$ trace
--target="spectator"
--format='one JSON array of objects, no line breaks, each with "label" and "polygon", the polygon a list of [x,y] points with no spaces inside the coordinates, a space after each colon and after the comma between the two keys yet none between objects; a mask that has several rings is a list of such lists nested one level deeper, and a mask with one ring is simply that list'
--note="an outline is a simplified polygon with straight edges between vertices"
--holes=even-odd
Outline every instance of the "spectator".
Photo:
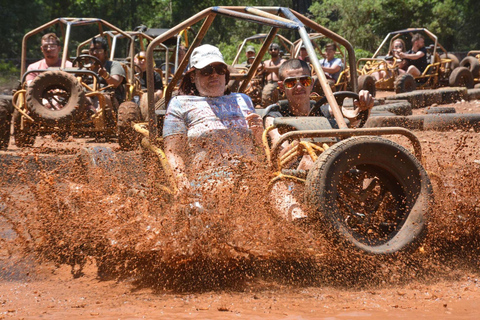
[{"label": "spectator", "polygon": [[265,80],[266,82],[262,91],[262,107],[266,107],[269,105],[278,101],[278,97],[279,95],[277,85],[278,87],[278,72],[279,68],[286,60],[281,58],[280,53],[280,48],[278,44],[272,43],[269,48],[269,53],[271,56],[271,60],[266,60],[263,64],[265,75]]},{"label": "spectator", "polygon": [[320,63],[324,72],[325,72],[327,76],[331,77],[336,83],[340,74],[344,67],[341,59],[335,57],[335,53],[337,48],[334,43],[330,43],[325,46],[326,58],[321,60]]},{"label": "spectator", "polygon": [[417,33],[412,38],[412,49],[405,53],[401,52],[398,56],[402,59],[405,59],[408,66],[406,72],[411,74],[416,77],[421,75],[428,65],[427,56],[427,51],[425,47],[424,48],[425,42],[423,36]]},{"label": "spectator", "polygon": [[[41,60],[29,65],[26,71],[37,70],[44,70],[50,67],[61,67],[61,59],[59,58],[60,48],[60,41],[55,33],[48,33],[43,36],[41,40],[41,44],[40,48],[45,58]],[[25,79],[28,85],[37,75],[38,77],[38,72],[32,72],[27,75]],[[65,67],[72,67],[71,61],[66,61]]]}]

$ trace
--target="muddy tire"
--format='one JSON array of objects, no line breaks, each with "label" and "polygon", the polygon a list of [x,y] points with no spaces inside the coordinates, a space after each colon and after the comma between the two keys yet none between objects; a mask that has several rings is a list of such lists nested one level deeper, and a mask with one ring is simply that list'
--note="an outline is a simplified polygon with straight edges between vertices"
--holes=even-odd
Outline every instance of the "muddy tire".
[{"label": "muddy tire", "polygon": [[129,151],[135,149],[139,142],[139,138],[138,136],[132,127],[132,123],[141,121],[140,109],[136,102],[128,101],[123,103],[119,106],[118,113],[117,132],[118,130],[118,142],[121,150]]},{"label": "muddy tire", "polygon": [[469,89],[473,88],[474,86],[474,80],[472,74],[469,69],[468,69],[464,67],[459,67],[452,71],[452,72],[449,78],[449,85],[452,87],[465,87]]},{"label": "muddy tire", "polygon": [[375,78],[370,75],[361,75],[358,79],[358,86],[359,90],[367,90],[374,98],[376,94]]},{"label": "muddy tire", "polygon": [[459,59],[453,54],[450,53],[446,54],[441,54],[440,57],[442,59],[447,59],[447,58],[452,60],[451,69],[453,70],[459,67],[460,63],[459,64]]},{"label": "muddy tire", "polygon": [[322,154],[307,175],[305,202],[311,206],[311,218],[323,228],[326,235],[337,241],[372,254],[387,254],[415,248],[426,233],[426,222],[433,198],[432,189],[428,175],[418,160],[402,146],[381,137],[371,136],[367,137],[353,137],[337,143]]},{"label": "muddy tire", "polygon": [[16,110],[15,110],[13,115],[14,129],[14,141],[16,146],[21,148],[26,147],[30,147],[34,145],[36,137],[36,134],[29,132],[29,128],[27,127],[22,130],[21,127],[21,114]]},{"label": "muddy tire", "polygon": [[5,150],[8,148],[10,137],[10,130],[11,120],[12,118],[10,104],[11,106],[11,101],[3,99],[0,99],[0,150]]},{"label": "muddy tire", "polygon": [[478,78],[479,76],[480,67],[480,63],[477,58],[476,58],[472,56],[467,56],[460,62],[460,66],[463,67],[465,67],[470,70],[474,78]]},{"label": "muddy tire", "polygon": [[412,75],[405,73],[406,74],[399,75],[396,79],[394,85],[396,94],[397,93],[402,93],[414,91],[416,88],[416,83],[414,78]]},{"label": "muddy tire", "polygon": [[77,80],[74,75],[61,71],[48,71],[41,73],[35,78],[27,89],[26,96],[26,101],[32,117],[39,122],[54,126],[57,125],[63,125],[71,123],[76,119],[77,114],[81,112],[85,102],[85,94],[81,85]]}]

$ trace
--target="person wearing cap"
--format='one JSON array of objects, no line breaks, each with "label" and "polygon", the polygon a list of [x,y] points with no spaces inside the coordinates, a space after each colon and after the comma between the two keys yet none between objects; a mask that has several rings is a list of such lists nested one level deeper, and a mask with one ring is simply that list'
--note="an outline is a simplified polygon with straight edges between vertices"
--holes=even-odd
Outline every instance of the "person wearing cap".
[{"label": "person wearing cap", "polygon": [[[280,101],[268,107],[264,116],[264,123],[266,128],[270,127],[273,123],[275,118],[282,117],[308,116],[311,109],[315,105],[315,101],[311,101],[310,97],[313,87],[313,81],[309,66],[305,61],[298,59],[291,59],[282,64],[279,70],[279,78],[278,85],[280,90],[284,91],[288,101]],[[285,218],[293,220],[307,217],[298,200],[303,197],[303,186],[293,183],[288,183],[281,181],[274,184],[272,191],[273,199],[273,203],[278,212],[287,212],[288,216]],[[369,112],[373,106],[373,98],[367,90],[361,90],[359,93],[359,100],[354,103],[359,106],[355,111],[351,110],[342,109],[343,114],[350,122],[352,126],[358,125],[360,112],[364,111]],[[307,154],[299,159],[294,159],[290,165],[292,169],[303,170],[309,170],[313,163],[312,159]],[[316,116],[323,116],[334,122],[334,118],[330,106],[327,104],[319,108]],[[277,129],[269,131],[269,136],[273,145],[280,139],[280,134]],[[284,142],[280,155],[284,154],[292,148],[296,143]],[[278,197],[277,194],[283,194],[283,197]]]},{"label": "person wearing cap", "polygon": [[[134,58],[134,62],[140,69],[142,71],[139,79],[142,90],[147,90],[147,75],[145,71],[147,67],[146,62],[146,55],[145,51],[140,51]],[[163,97],[163,91],[164,87],[162,77],[158,72],[154,71],[154,93],[155,103]],[[148,101],[147,94],[142,94],[140,101],[140,108],[143,120],[148,119]]]},{"label": "person wearing cap", "polygon": [[248,65],[248,66],[252,64],[255,58],[256,52],[255,47],[253,46],[248,46],[246,49],[246,56],[247,60],[242,64]]},{"label": "person wearing cap", "polygon": [[257,149],[262,147],[263,121],[255,111],[252,101],[247,95],[240,93],[229,93],[226,89],[230,74],[222,55],[217,47],[206,44],[194,49],[190,59],[190,68],[181,81],[178,95],[172,98],[168,105],[163,128],[164,148],[167,159],[172,169],[179,191],[177,196],[182,196],[194,192],[209,191],[202,188],[227,182],[232,180],[236,171],[247,163],[256,163],[260,161]]},{"label": "person wearing cap", "polygon": [[279,68],[286,60],[281,58],[280,53],[280,46],[276,43],[272,43],[269,48],[269,54],[271,55],[271,59],[264,61],[263,66],[265,74],[265,82],[266,82],[262,91],[262,107],[266,107],[269,105],[278,101],[278,92],[277,83],[279,79],[278,76],[278,72]]}]

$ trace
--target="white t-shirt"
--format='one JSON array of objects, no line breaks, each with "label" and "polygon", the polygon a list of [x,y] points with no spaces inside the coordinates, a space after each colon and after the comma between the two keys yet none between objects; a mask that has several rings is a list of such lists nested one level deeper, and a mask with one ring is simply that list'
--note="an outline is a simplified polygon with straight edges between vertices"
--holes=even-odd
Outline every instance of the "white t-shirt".
[{"label": "white t-shirt", "polygon": [[329,61],[326,59],[324,59],[320,60],[320,65],[323,67],[331,68],[338,65],[339,67],[340,65],[340,70],[337,72],[333,74],[327,73],[325,73],[329,75],[336,81],[337,81],[340,74],[343,69],[343,64],[341,59],[339,58],[333,58],[333,59]]}]

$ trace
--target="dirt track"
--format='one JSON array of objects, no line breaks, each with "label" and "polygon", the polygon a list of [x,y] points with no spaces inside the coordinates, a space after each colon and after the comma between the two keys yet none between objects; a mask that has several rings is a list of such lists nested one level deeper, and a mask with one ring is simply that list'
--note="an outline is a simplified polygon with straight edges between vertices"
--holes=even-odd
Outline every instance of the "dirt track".
[{"label": "dirt track", "polygon": [[[433,183],[436,199],[436,206],[430,220],[429,233],[421,250],[408,255],[400,255],[387,259],[376,259],[335,247],[321,239],[309,242],[309,235],[278,221],[267,219],[262,212],[230,212],[230,217],[239,218],[240,214],[248,216],[243,232],[236,235],[235,241],[254,234],[262,241],[265,229],[270,228],[273,247],[295,259],[304,251],[294,251],[299,245],[306,253],[313,242],[317,251],[313,265],[309,257],[291,262],[274,260],[266,264],[229,255],[225,265],[199,264],[196,260],[186,261],[176,260],[176,273],[170,273],[157,265],[148,271],[152,278],[138,272],[127,273],[119,280],[99,280],[93,260],[87,259],[82,277],[73,278],[67,265],[56,266],[51,262],[39,262],[20,251],[20,242],[4,229],[0,230],[2,238],[0,253],[0,319],[65,319],[105,318],[220,319],[240,318],[255,319],[382,319],[388,318],[476,319],[480,305],[479,263],[477,258],[480,251],[480,183],[478,179],[480,171],[480,133],[455,131],[443,132],[416,132],[421,142],[425,158],[425,166]],[[104,196],[96,190],[88,190],[80,194],[74,193],[71,198],[84,201],[83,209],[78,211],[78,215],[91,215],[92,219],[79,236],[90,239],[89,229],[105,223],[101,218],[114,207],[118,210],[142,209],[145,204],[127,199],[111,198],[107,201],[90,204],[84,200]],[[459,113],[480,113],[480,102],[453,104]],[[26,210],[39,210],[26,195],[19,205]],[[122,229],[123,239],[141,239],[149,234],[129,234],[127,229]],[[156,276],[160,278],[161,286],[150,281]],[[78,147],[78,142],[71,142],[72,152]],[[47,193],[53,201],[60,194]],[[185,270],[189,263],[198,270]],[[243,262],[229,266],[231,259]],[[52,245],[51,253],[58,256],[58,251]],[[49,150],[50,143],[45,143],[42,150]],[[15,189],[17,193],[28,192],[24,189]],[[210,252],[210,258],[221,259]],[[264,243],[262,248],[270,248],[268,243]],[[76,220],[71,219],[70,224],[75,226]]]}]

